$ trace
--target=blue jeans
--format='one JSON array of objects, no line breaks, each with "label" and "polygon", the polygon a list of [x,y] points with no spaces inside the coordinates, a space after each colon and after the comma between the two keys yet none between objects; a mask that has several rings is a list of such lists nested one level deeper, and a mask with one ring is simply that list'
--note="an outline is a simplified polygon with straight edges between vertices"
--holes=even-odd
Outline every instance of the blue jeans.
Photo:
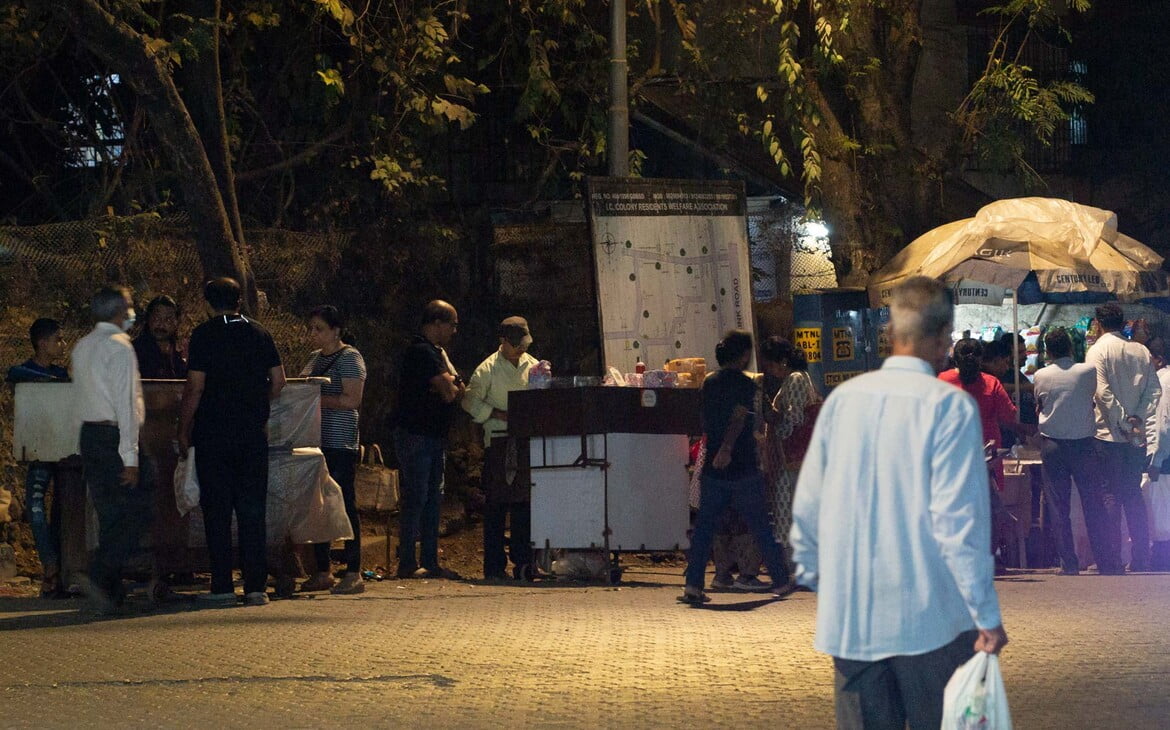
[{"label": "blue jeans", "polygon": [[28,466],[26,482],[26,501],[28,518],[39,558],[46,576],[56,576],[59,571],[59,508],[54,506],[53,515],[54,519],[50,520],[45,503],[48,490],[54,474],[54,465],[46,462],[31,462]]},{"label": "blue jeans", "polygon": [[[413,573],[420,565],[429,571],[438,571],[438,540],[440,521],[440,507],[445,465],[445,440],[397,429],[394,435],[396,451],[400,472],[400,519],[398,563],[398,575]],[[416,543],[420,544],[420,556],[416,559]]]},{"label": "blue jeans", "polygon": [[687,586],[702,588],[705,584],[704,575],[719,519],[729,504],[747,521],[749,530],[757,542],[774,585],[779,586],[788,582],[789,577],[781,546],[776,542],[768,518],[763,475],[757,472],[741,479],[729,480],[713,477],[706,474],[701,475],[700,505],[689,551],[685,582]]}]

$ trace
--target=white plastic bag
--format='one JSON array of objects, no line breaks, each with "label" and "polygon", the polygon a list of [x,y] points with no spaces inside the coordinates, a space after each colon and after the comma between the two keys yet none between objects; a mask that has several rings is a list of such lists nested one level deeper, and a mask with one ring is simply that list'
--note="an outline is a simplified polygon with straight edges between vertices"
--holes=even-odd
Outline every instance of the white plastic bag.
[{"label": "white plastic bag", "polygon": [[189,447],[186,458],[178,461],[174,472],[173,483],[175,494],[175,503],[181,517],[200,505],[200,492],[194,455],[194,447]]},{"label": "white plastic bag", "polygon": [[1170,475],[1163,475],[1159,479],[1151,481],[1146,477],[1143,482],[1143,489],[1148,506],[1150,529],[1150,536],[1153,541],[1165,541],[1170,540]]},{"label": "white plastic bag", "polygon": [[941,730],[1011,730],[1012,724],[998,657],[981,651],[956,670],[945,689]]}]

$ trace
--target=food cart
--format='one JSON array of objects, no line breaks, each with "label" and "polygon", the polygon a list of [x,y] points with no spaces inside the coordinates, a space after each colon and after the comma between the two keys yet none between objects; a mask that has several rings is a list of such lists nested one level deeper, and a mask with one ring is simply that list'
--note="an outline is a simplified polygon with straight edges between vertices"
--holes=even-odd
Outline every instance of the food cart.
[{"label": "food cart", "polygon": [[528,440],[532,478],[531,514],[532,542],[547,557],[553,549],[604,550],[611,561],[610,580],[616,582],[620,576],[619,556],[621,552],[674,551],[686,547],[689,522],[687,470],[690,436],[700,434],[700,390],[693,388],[588,387],[537,389],[509,393],[509,435]]},{"label": "food cart", "polygon": [[[290,579],[287,545],[353,538],[339,486],[329,477],[320,445],[320,379],[290,379],[278,399],[272,402],[269,424],[269,477],[267,501],[267,529],[271,570],[285,583]],[[87,568],[88,552],[98,543],[96,518],[86,497],[77,450],[79,426],[72,413],[75,386],[71,383],[22,383],[15,385],[13,454],[18,461],[58,462],[54,497],[61,520],[62,574],[67,581]],[[202,518],[198,507],[184,514],[177,507],[173,477],[178,460],[176,443],[179,408],[184,382],[180,380],[144,380],[145,421],[140,433],[140,479],[153,490],[155,505],[153,524],[133,567],[158,576],[207,570],[208,564]]]}]

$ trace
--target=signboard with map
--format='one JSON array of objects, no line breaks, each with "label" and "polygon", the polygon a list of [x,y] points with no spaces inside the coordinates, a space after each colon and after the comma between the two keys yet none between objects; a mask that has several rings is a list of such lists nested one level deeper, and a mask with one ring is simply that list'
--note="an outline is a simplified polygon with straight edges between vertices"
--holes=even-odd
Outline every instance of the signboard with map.
[{"label": "signboard with map", "polygon": [[743,185],[738,182],[616,178],[591,178],[588,182],[588,209],[596,264],[598,296],[605,364],[630,373],[639,359],[651,369],[660,368],[668,360],[681,357],[703,357],[715,368],[715,346],[726,329],[755,330],[751,307],[751,280],[746,221],[746,200]]}]

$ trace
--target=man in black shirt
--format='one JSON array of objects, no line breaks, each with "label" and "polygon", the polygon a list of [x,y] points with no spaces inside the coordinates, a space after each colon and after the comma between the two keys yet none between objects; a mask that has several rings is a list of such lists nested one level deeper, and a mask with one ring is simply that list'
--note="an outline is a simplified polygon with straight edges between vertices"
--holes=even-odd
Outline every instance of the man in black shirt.
[{"label": "man in black shirt", "polygon": [[181,409],[179,439],[181,454],[185,456],[189,445],[195,445],[195,459],[212,574],[211,590],[204,598],[215,604],[230,605],[236,602],[232,579],[231,520],[235,511],[246,605],[266,604],[267,565],[266,560],[267,423],[270,401],[278,396],[285,383],[284,370],[272,338],[263,327],[239,313],[240,286],[235,280],[224,277],[208,282],[203,293],[214,315],[194,330],[190,341],[187,380]]},{"label": "man in black shirt", "polygon": [[[398,578],[437,577],[444,575],[438,563],[438,539],[446,441],[451,420],[465,391],[465,385],[448,358],[444,347],[449,345],[458,327],[458,315],[454,307],[445,301],[435,300],[427,304],[423,312],[421,334],[413,336],[403,355],[400,373],[394,436],[400,471],[401,488]],[[421,544],[421,555],[416,559],[416,542]]]},{"label": "man in black shirt", "polygon": [[173,298],[164,294],[154,298],[146,305],[144,325],[139,335],[132,341],[138,362],[140,377],[144,379],[180,379],[186,377],[187,365],[178,347],[177,336],[179,317],[178,305]]},{"label": "man in black shirt", "polygon": [[728,504],[733,504],[736,510],[746,521],[759,546],[773,583],[772,592],[781,597],[793,591],[782,549],[775,539],[768,521],[763,477],[759,467],[753,424],[754,415],[755,383],[743,372],[752,358],[752,337],[748,332],[732,331],[715,347],[720,370],[705,380],[702,386],[702,420],[708,458],[700,475],[701,485],[699,509],[689,551],[683,602],[695,604],[709,600],[703,591],[705,571],[718,521]]}]

